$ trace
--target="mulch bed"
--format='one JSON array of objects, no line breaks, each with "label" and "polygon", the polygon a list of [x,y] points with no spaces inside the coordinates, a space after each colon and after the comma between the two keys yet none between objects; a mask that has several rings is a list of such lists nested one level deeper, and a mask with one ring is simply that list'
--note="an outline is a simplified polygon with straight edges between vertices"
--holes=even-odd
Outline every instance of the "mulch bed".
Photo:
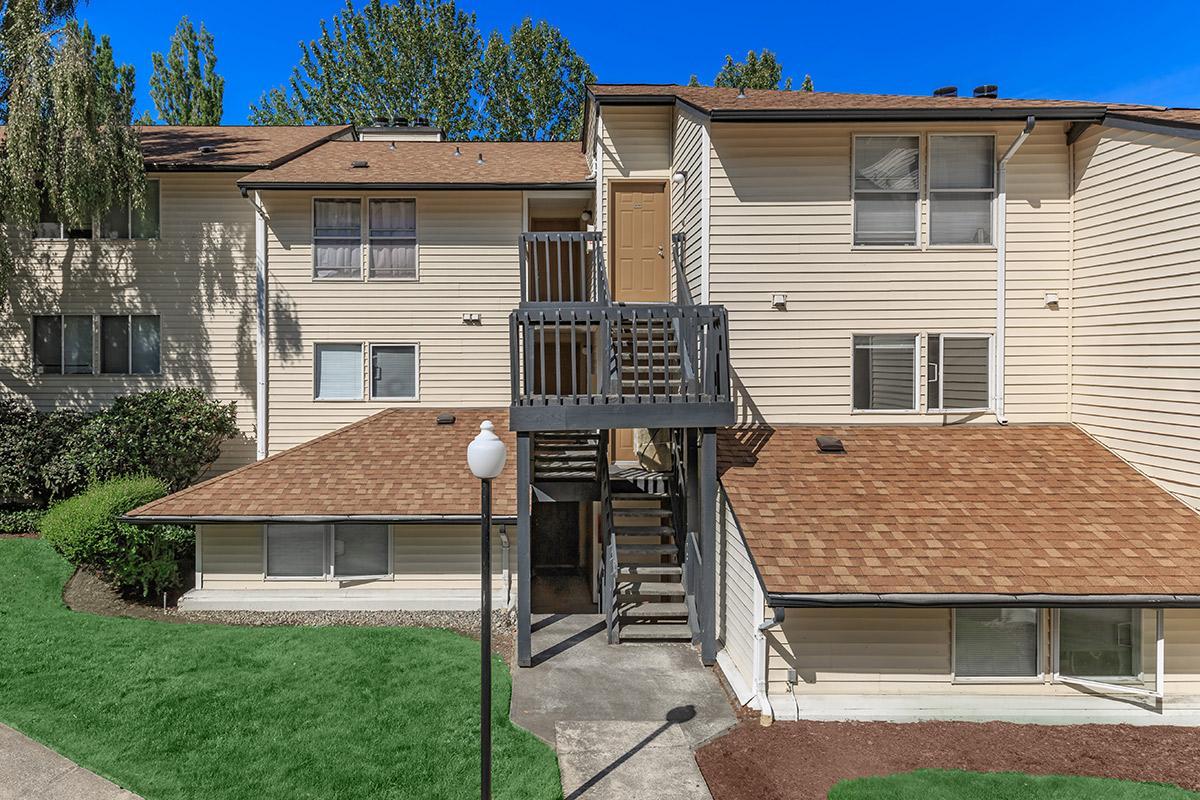
[{"label": "mulch bed", "polygon": [[715,800],[824,800],[835,783],[850,778],[885,775],[925,768],[957,769],[983,772],[1014,771],[1037,775],[1077,775],[1174,784],[1193,791],[1200,791],[1200,729],[1168,726],[1091,725],[1051,726],[1000,723],[932,722],[900,724],[876,722],[779,722],[767,728],[748,720],[696,752],[697,761]]}]

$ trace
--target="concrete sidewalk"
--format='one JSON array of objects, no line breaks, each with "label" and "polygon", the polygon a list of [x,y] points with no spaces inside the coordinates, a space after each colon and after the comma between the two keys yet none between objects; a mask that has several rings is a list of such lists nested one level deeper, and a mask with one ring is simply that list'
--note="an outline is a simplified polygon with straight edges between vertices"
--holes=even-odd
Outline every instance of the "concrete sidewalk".
[{"label": "concrete sidewalk", "polygon": [[589,615],[548,615],[534,617],[532,644],[534,667],[514,670],[511,718],[557,748],[566,800],[592,800],[653,798],[660,800],[706,798],[710,796],[694,760],[693,748],[731,727],[736,720],[725,694],[711,671],[701,665],[697,651],[685,644],[632,643],[613,646],[607,645],[603,616]]},{"label": "concrete sidewalk", "polygon": [[7,726],[0,724],[0,800],[142,800],[139,797],[98,776]]}]

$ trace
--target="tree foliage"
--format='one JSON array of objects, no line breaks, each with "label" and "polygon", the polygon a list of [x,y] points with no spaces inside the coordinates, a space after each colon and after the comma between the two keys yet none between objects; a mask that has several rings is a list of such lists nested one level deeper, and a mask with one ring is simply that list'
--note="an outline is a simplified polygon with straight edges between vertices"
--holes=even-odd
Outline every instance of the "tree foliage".
[{"label": "tree foliage", "polygon": [[480,76],[481,111],[480,132],[487,138],[507,140],[558,140],[579,137],[583,114],[583,86],[595,80],[595,74],[559,30],[542,20],[535,24],[527,16],[520,25],[513,28],[507,43],[499,32],[493,32],[484,51]]},{"label": "tree foliage", "polygon": [[[791,77],[784,79],[782,66],[772,51],[764,48],[760,54],[753,51],[748,52],[744,62],[736,62],[730,55],[726,56],[724,65],[715,77],[713,85],[719,87],[758,89],[778,89],[791,90],[793,81]],[[805,75],[800,91],[813,91],[811,76]],[[701,85],[697,77],[693,74],[688,85],[697,86]]]},{"label": "tree foliage", "polygon": [[150,81],[150,94],[161,120],[170,125],[219,125],[223,115],[224,78],[216,73],[215,39],[202,22],[198,32],[186,15],[180,19],[172,38],[166,56],[159,52],[151,53],[153,71]]},{"label": "tree foliage", "polygon": [[472,94],[482,44],[474,15],[457,9],[451,0],[404,0],[386,5],[379,0],[370,0],[359,10],[349,0],[331,22],[322,21],[319,39],[301,45],[301,58],[286,87],[270,89],[251,109],[251,120],[257,124],[367,124],[380,117],[427,117],[453,138],[465,138],[473,129],[475,121]]}]

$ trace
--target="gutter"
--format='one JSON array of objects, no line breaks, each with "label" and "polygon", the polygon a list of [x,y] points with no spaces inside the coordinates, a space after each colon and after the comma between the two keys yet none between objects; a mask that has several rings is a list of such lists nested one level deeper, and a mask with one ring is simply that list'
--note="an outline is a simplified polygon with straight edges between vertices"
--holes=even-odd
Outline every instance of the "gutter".
[{"label": "gutter", "polygon": [[527,183],[443,183],[367,182],[340,182],[243,180],[237,182],[237,186],[243,191],[255,189],[266,190],[389,190],[420,191],[521,190],[569,190],[592,189],[591,181]]},{"label": "gutter", "polygon": [[1008,422],[1005,412],[1005,349],[1006,327],[1006,268],[1007,210],[1006,173],[1008,162],[1013,158],[1032,132],[1036,124],[1036,117],[1030,114],[1022,131],[1012,143],[999,162],[997,183],[998,195],[997,238],[996,304],[994,384],[994,409],[997,423],[1005,426]]},{"label": "gutter", "polygon": [[881,607],[904,608],[1013,607],[1026,608],[1100,606],[1179,608],[1200,608],[1200,595],[1176,594],[1011,594],[985,593],[832,593],[794,594],[767,594],[767,603],[773,607],[796,608],[876,608]]},{"label": "gutter", "polygon": [[[118,518],[122,522],[138,525],[169,524],[181,524],[185,525],[202,524],[281,523],[301,523],[322,524],[346,522],[403,524],[432,522],[437,523],[481,523],[480,515],[427,514],[403,515],[348,515],[138,515],[134,516],[124,515]],[[515,515],[491,517],[495,523],[515,524],[517,520]]]}]

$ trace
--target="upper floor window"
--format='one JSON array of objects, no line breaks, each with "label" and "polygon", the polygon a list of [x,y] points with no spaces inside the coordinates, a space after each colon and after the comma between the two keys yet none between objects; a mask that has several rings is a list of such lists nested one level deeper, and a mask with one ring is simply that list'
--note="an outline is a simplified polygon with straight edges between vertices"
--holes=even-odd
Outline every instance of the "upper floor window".
[{"label": "upper floor window", "polygon": [[992,134],[982,135],[929,135],[929,240],[931,245],[992,245],[993,207],[995,180],[995,139]]},{"label": "upper floor window", "polygon": [[853,169],[854,245],[915,246],[918,242],[920,140],[918,136],[859,136],[854,139]]},{"label": "upper floor window", "polygon": [[89,315],[46,315],[33,317],[33,360],[35,372],[42,375],[89,374],[93,373],[93,317]]},{"label": "upper floor window", "polygon": [[101,374],[133,374],[137,375],[156,374],[160,371],[160,321],[157,315],[104,315],[100,319]]},{"label": "upper floor window", "polygon": [[417,274],[416,201],[411,199],[369,200],[369,277],[377,278],[416,280]]},{"label": "upper floor window", "polygon": [[33,364],[35,372],[42,375],[103,374],[151,375],[160,373],[161,366],[160,318],[156,315],[103,315],[98,318],[99,332],[99,371],[95,349],[97,318],[93,315],[41,315],[33,317]]},{"label": "upper floor window", "polygon": [[133,204],[126,203],[109,210],[94,225],[81,228],[70,228],[58,218],[47,203],[43,202],[40,220],[33,230],[33,238],[42,239],[158,239],[160,232],[160,188],[158,180],[147,180],[145,201],[141,209],[134,208]]},{"label": "upper floor window", "polygon": [[987,411],[991,406],[991,363],[992,343],[990,335],[930,334],[928,338],[928,362],[927,371],[928,407],[930,411]]},{"label": "upper floor window", "polygon": [[313,243],[314,257],[314,277],[322,278],[361,279],[362,238],[361,203],[358,199],[319,199],[314,201]]},{"label": "upper floor window", "polygon": [[916,334],[887,334],[883,335],[857,335],[853,337],[852,392],[853,409],[857,411],[914,411],[917,407],[917,385]]}]

